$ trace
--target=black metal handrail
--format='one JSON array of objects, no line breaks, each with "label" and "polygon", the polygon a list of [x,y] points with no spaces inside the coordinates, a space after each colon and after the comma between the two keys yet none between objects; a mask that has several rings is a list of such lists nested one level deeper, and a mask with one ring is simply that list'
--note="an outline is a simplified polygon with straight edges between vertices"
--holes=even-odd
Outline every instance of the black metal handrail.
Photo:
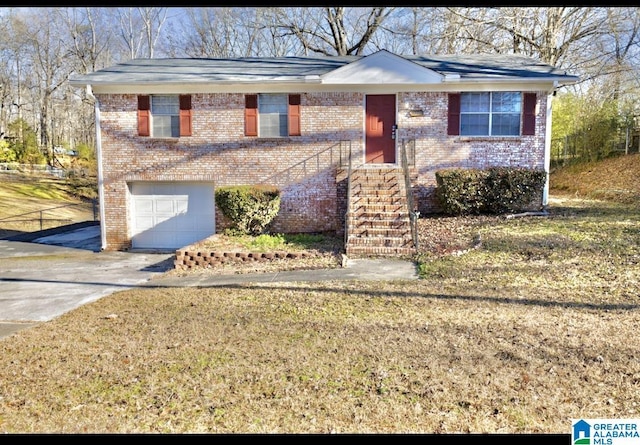
[{"label": "black metal handrail", "polygon": [[[40,230],[42,230],[44,221],[68,222],[72,220],[68,219],[52,218],[44,218],[44,212],[45,212],[68,207],[81,206],[86,206],[86,203],[72,203],[74,204],[69,204],[46,208],[3,218],[0,218],[0,222],[8,223],[23,222],[28,222],[39,221],[40,225]],[[97,200],[93,199],[92,201],[93,221],[97,221],[98,213],[97,204]],[[35,218],[24,218],[25,216],[38,213],[39,217]]]},{"label": "black metal handrail", "polygon": [[[333,166],[345,167],[350,160],[351,154],[351,141],[347,140],[342,140],[338,142],[282,170],[259,181],[259,185],[267,183],[274,185],[281,183],[289,184],[293,179],[304,178],[317,173],[323,169]],[[322,162],[323,155],[328,155],[328,162]]]}]

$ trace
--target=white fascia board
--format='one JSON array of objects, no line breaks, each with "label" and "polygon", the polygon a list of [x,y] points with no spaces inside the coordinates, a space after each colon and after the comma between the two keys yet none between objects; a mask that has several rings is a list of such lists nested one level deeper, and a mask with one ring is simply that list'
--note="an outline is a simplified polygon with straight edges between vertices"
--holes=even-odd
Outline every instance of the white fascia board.
[{"label": "white fascia board", "polygon": [[149,83],[139,84],[92,84],[93,94],[187,94],[228,93],[233,94],[282,93],[348,92],[376,94],[392,94],[400,92],[467,92],[498,91],[551,91],[554,87],[554,82],[531,82],[520,80],[516,82],[450,82],[435,84],[426,83],[406,84],[401,83],[351,84],[323,84],[311,82],[261,83],[191,83],[153,84]]},{"label": "white fascia board", "polygon": [[569,85],[578,82],[578,78],[567,80],[566,78],[550,77],[541,77],[528,79],[524,78],[484,78],[480,77],[476,78],[467,78],[461,79],[449,78],[446,76],[443,83],[452,84],[461,84],[468,85],[485,84],[489,85],[502,84],[514,84],[529,83],[538,85],[545,84],[551,87],[556,87],[559,85]]}]

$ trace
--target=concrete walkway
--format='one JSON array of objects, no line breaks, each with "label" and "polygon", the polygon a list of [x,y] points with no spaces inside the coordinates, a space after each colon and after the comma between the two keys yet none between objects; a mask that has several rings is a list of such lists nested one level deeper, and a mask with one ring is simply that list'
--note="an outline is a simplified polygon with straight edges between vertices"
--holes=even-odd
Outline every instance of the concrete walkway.
[{"label": "concrete walkway", "polygon": [[30,242],[10,240],[0,240],[0,339],[18,331],[55,318],[76,308],[118,291],[139,287],[204,287],[229,285],[252,282],[293,282],[339,280],[406,280],[418,279],[416,267],[413,262],[394,259],[348,259],[344,268],[226,275],[206,274],[196,274],[184,276],[172,276],[164,273],[173,268],[174,253],[126,252],[99,252],[99,226],[93,225],[33,238]]},{"label": "concrete walkway", "polygon": [[307,282],[341,280],[409,280],[418,279],[416,266],[413,262],[401,260],[386,259],[347,259],[346,267],[331,269],[284,271],[278,272],[225,275],[207,274],[197,274],[179,277],[165,276],[157,277],[141,285],[147,287],[202,287],[219,286],[253,282]]}]

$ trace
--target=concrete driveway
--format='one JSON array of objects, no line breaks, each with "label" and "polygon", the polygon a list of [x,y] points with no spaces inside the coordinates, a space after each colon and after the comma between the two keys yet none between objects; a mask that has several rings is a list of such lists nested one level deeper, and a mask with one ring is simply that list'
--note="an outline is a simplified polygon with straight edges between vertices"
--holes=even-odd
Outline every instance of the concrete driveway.
[{"label": "concrete driveway", "polygon": [[158,276],[174,268],[175,252],[163,253],[141,252],[100,252],[99,225],[91,224],[70,230],[39,236],[26,234],[10,239],[0,240],[0,339],[22,329],[50,320],[76,308],[118,291],[135,287],[156,286],[174,287],[195,286],[216,286],[234,284],[250,281],[261,282],[341,280],[412,280],[419,279],[414,262],[395,259],[348,259],[346,267],[326,270],[304,270],[236,275],[210,274],[187,277]]},{"label": "concrete driveway", "polygon": [[174,253],[124,252],[100,252],[99,224],[36,238],[30,242],[10,240],[0,240],[0,338],[5,337],[20,329],[53,319],[71,310],[117,291],[133,288],[164,272],[173,268]]}]

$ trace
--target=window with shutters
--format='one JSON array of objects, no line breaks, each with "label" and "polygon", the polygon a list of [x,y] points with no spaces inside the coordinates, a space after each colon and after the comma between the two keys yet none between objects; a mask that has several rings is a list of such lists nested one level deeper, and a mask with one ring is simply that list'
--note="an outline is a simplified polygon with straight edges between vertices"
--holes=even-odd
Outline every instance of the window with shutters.
[{"label": "window with shutters", "polygon": [[288,136],[288,95],[284,94],[258,94],[258,110],[259,136],[264,137],[277,137]]},{"label": "window with shutters", "polygon": [[191,95],[152,95],[150,96],[138,96],[138,132],[140,136],[148,136],[156,138],[174,138],[191,135]]},{"label": "window with shutters", "polygon": [[300,136],[300,94],[285,94],[263,93],[265,94],[249,95],[245,95],[245,136],[257,136],[263,138],[268,138],[292,136]]},{"label": "window with shutters", "polygon": [[448,135],[480,136],[508,136],[531,135],[535,134],[535,117],[536,93],[504,92],[466,92],[466,93],[449,94]]},{"label": "window with shutters", "polygon": [[177,96],[151,96],[151,111],[152,133],[153,137],[179,137],[179,100]]},{"label": "window with shutters", "polygon": [[461,93],[460,102],[460,135],[487,135],[496,136],[513,135],[520,135],[520,121],[522,100],[520,92],[472,92],[470,93]]}]

